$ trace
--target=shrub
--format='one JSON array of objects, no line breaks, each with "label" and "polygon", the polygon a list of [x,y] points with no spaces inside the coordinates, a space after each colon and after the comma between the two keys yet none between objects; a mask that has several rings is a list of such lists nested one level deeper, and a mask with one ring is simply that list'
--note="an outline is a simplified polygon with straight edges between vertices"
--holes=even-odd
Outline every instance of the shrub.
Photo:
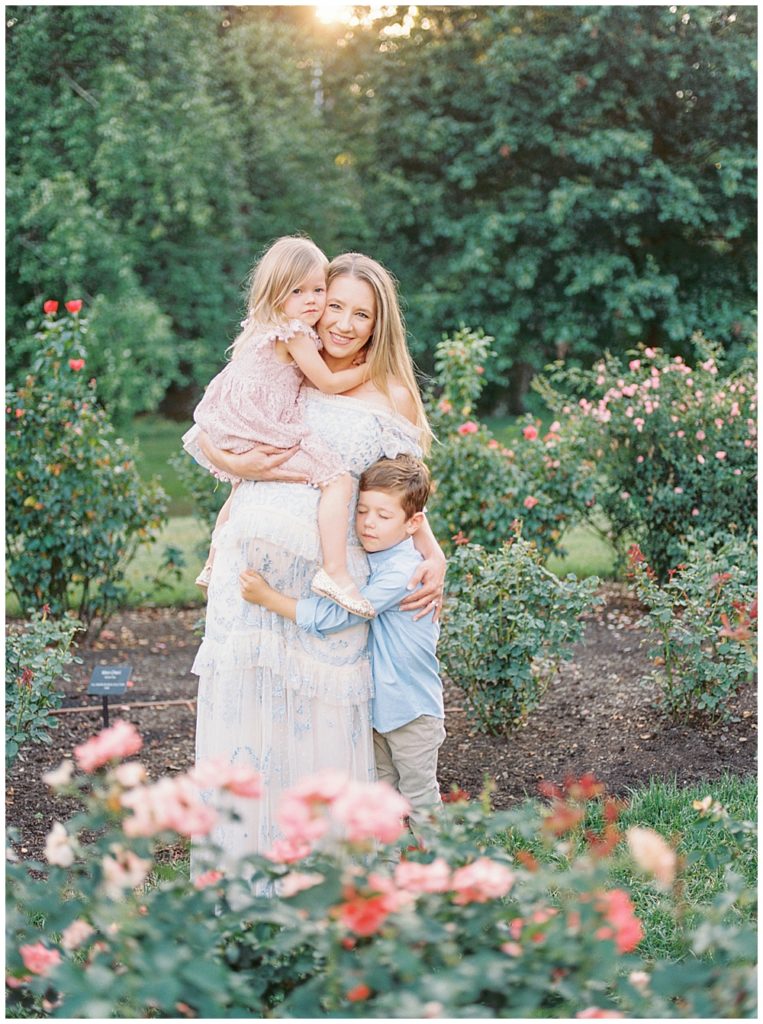
[{"label": "shrub", "polygon": [[756,526],[756,472],[757,444],[755,375],[748,363],[729,376],[720,374],[720,350],[698,334],[693,337],[698,359],[693,369],[678,356],[671,359],[660,349],[638,347],[625,367],[621,359],[607,354],[590,372],[556,365],[546,378],[537,379],[534,386],[564,421],[564,431],[572,434],[595,455],[600,473],[596,488],[596,500],[611,524],[612,540],[624,554],[625,543],[637,542],[660,578],[684,558],[690,529],[709,539],[730,532],[744,533]]},{"label": "shrub", "polygon": [[[160,842],[193,832],[199,840],[214,827],[214,812],[199,796],[198,786],[211,784],[203,770],[146,785],[141,764],[116,761],[141,746],[135,729],[123,721],[74,751],[85,774],[74,775],[69,761],[45,778],[62,794],[79,794],[87,808],[65,825],[56,822],[46,840],[46,863],[10,863],[8,870],[7,952],[10,1011],[62,1017],[192,1017],[383,1018],[635,1016],[753,1016],[756,942],[751,925],[730,922],[728,911],[755,896],[734,871],[718,904],[697,908],[689,925],[676,853],[657,833],[643,829],[626,835],[635,863],[653,879],[653,899],[681,932],[689,955],[684,963],[645,964],[637,953],[643,930],[627,890],[609,887],[608,875],[617,858],[633,865],[617,827],[618,805],[610,800],[603,805],[604,830],[586,834],[580,821],[603,787],[587,776],[552,794],[548,808],[527,805],[494,814],[486,802],[449,804],[413,851],[400,821],[400,797],[385,785],[349,783],[332,773],[306,779],[283,798],[281,853],[248,858],[240,870],[251,870],[260,896],[236,877],[211,870],[190,883],[180,874],[149,879]],[[734,822],[709,799],[698,806],[698,823],[727,832],[730,868],[736,851],[755,845],[752,825]],[[256,799],[258,779],[245,772],[216,767],[216,786]],[[515,842],[540,841],[552,855],[538,859],[521,850],[509,858],[500,837],[510,834]],[[85,846],[79,837],[86,828],[96,837]]]},{"label": "shrub", "polygon": [[25,626],[12,626],[6,634],[5,665],[6,766],[14,761],[20,747],[25,743],[51,743],[49,731],[58,724],[56,717],[49,712],[61,706],[63,695],[58,688],[58,680],[70,678],[62,672],[65,666],[82,660],[73,655],[70,650],[74,633],[80,628],[77,620],[67,619],[55,620],[49,618],[45,608],[42,613],[35,613]]},{"label": "shrub", "polygon": [[699,712],[714,717],[729,717],[728,702],[754,675],[757,620],[756,560],[751,545],[738,538],[728,538],[717,542],[715,551],[698,543],[691,548],[686,561],[668,571],[668,580],[661,586],[638,545],[633,545],[629,553],[630,573],[637,595],[649,612],[644,621],[650,629],[653,644],[648,653],[656,666],[651,676],[662,687],[664,707],[671,713]]},{"label": "shrub", "polygon": [[[207,523],[211,531],[214,526],[218,513],[230,493],[230,486],[219,481],[183,451],[179,451],[168,459],[168,463],[172,466],[195,507],[196,517]],[[205,541],[203,551],[205,554],[209,544]]]},{"label": "shrub", "polygon": [[87,321],[78,315],[80,303],[69,303],[73,312],[56,318],[57,303],[52,302],[38,335],[39,351],[31,372],[20,387],[6,391],[7,496],[6,547],[9,582],[23,609],[47,603],[56,617],[72,605],[87,628],[98,618],[104,622],[124,596],[124,571],[138,545],[153,539],[162,523],[167,502],[158,485],[142,483],[130,449],[115,433],[105,410],[97,402],[95,379],[88,381],[81,337],[87,332]]},{"label": "shrub", "polygon": [[520,723],[536,705],[561,660],[571,657],[571,646],[583,634],[579,616],[593,602],[598,580],[595,576],[579,582],[571,573],[563,581],[543,567],[539,549],[518,534],[497,550],[489,551],[479,545],[459,544],[448,565],[448,596],[439,653],[448,676],[464,690],[468,713],[482,731],[497,733]]},{"label": "shrub", "polygon": [[534,541],[546,557],[557,549],[564,529],[583,517],[586,503],[592,503],[593,460],[573,435],[565,435],[558,422],[541,438],[537,424],[528,418],[521,437],[511,449],[500,444],[486,427],[474,418],[473,410],[484,384],[483,365],[490,355],[489,338],[463,327],[451,338],[445,338],[437,347],[435,361],[435,389],[426,399],[436,438],[429,460],[435,487],[428,511],[434,533],[441,538],[463,537],[489,548],[497,548],[509,537],[514,520],[522,518],[524,535]]}]

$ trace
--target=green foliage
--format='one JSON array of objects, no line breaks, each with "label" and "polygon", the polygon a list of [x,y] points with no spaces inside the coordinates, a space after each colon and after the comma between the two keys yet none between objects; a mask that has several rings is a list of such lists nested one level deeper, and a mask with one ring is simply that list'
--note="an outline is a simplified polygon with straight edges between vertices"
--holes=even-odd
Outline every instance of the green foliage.
[{"label": "green foliage", "polygon": [[[651,881],[652,897],[680,934],[687,954],[680,962],[645,963],[637,949],[643,930],[625,889],[610,887],[609,874],[615,864],[634,866],[617,832],[618,805],[594,799],[602,788],[588,777],[568,783],[545,808],[527,804],[509,811],[492,812],[487,792],[480,803],[446,804],[425,836],[426,849],[408,850],[399,867],[395,849],[410,843],[405,833],[396,843],[350,840],[343,832],[333,798],[311,797],[309,818],[333,823],[331,836],[311,844],[314,850],[289,865],[257,856],[248,859],[255,881],[268,882],[277,891],[255,896],[235,877],[207,877],[194,888],[180,871],[156,871],[147,883],[159,843],[178,836],[171,831],[135,838],[126,825],[123,798],[141,803],[139,769],[112,763],[102,770],[53,783],[62,795],[79,795],[86,808],[48,837],[46,863],[11,863],[8,868],[7,947],[10,1012],[25,1007],[58,1017],[148,1017],[154,1016],[331,1018],[524,1017],[569,1018],[595,1007],[633,1017],[754,1017],[756,939],[753,924],[733,915],[754,900],[754,890],[734,867],[755,848],[754,825],[734,819],[712,799],[699,806],[683,839],[688,859],[702,861],[708,845],[720,850],[728,869],[723,892],[687,912],[681,877]],[[380,785],[363,790],[367,821],[388,821],[388,789]],[[163,801],[193,800],[194,783],[185,776],[162,780]],[[438,885],[416,882],[410,869],[439,870]],[[606,826],[584,833],[581,824],[586,813],[604,815]],[[545,852],[536,858],[522,853],[530,842]],[[669,855],[669,846],[653,832],[649,840]]]},{"label": "green foliage", "polygon": [[29,610],[48,604],[56,617],[62,614],[73,600],[79,618],[88,629],[96,618],[103,622],[124,598],[124,572],[138,545],[153,538],[163,520],[166,502],[160,488],[141,482],[130,448],[117,436],[105,411],[98,405],[95,380],[88,378],[83,340],[87,333],[87,320],[76,313],[59,317],[50,312],[36,335],[37,357],[21,386],[6,391],[6,441],[7,487],[6,552],[9,581],[22,609]]},{"label": "green foliage", "polygon": [[593,504],[593,460],[574,433],[567,434],[556,422],[542,438],[535,422],[528,421],[513,447],[503,446],[484,425],[472,417],[484,383],[492,339],[462,326],[452,338],[446,337],[437,346],[435,356],[436,375],[433,389],[427,397],[428,410],[437,439],[428,460],[435,485],[428,512],[434,534],[443,539],[466,540],[496,549],[511,535],[515,522],[522,519],[524,537],[535,542],[545,557],[557,550],[564,555],[559,543],[564,529],[583,518],[585,504]]},{"label": "green foliage", "polygon": [[664,707],[671,713],[687,714],[695,711],[713,717],[729,717],[728,703],[743,684],[753,681],[756,659],[757,607],[755,546],[739,539],[727,538],[712,551],[700,543],[692,547],[686,561],[670,571],[668,581],[661,586],[637,545],[630,550],[631,576],[636,593],[648,612],[645,622],[650,628],[653,643],[648,655],[657,666],[651,676],[662,686]]},{"label": "green foliage", "polygon": [[184,451],[180,450],[168,459],[169,464],[175,472],[186,493],[190,496],[195,516],[208,525],[211,530],[214,526],[218,513],[230,493],[230,486],[217,480],[205,469],[188,456]]},{"label": "green foliage", "polygon": [[580,639],[583,630],[578,616],[596,600],[594,593],[599,581],[595,576],[580,582],[570,575],[562,581],[543,566],[537,547],[518,535],[493,552],[474,544],[459,545],[449,563],[444,627],[438,651],[447,675],[464,690],[468,713],[482,732],[499,733],[521,722],[537,704],[562,659],[571,658],[571,646]]},{"label": "green foliage", "polygon": [[240,320],[242,286],[255,256],[277,234],[303,231],[334,252],[363,228],[353,193],[354,171],[333,161],[339,146],[318,103],[319,57],[311,36],[269,9],[194,7],[18,7],[8,14],[8,190],[9,374],[16,380],[29,368],[30,350],[19,344],[43,297],[64,293],[88,296],[99,346],[88,354],[116,418],[156,408],[169,384],[201,386],[217,371]]},{"label": "green foliage", "polygon": [[628,542],[637,541],[660,578],[685,557],[691,530],[709,542],[730,532],[742,535],[756,527],[757,398],[754,369],[746,363],[730,375],[721,373],[720,348],[695,335],[696,359],[693,367],[677,356],[670,360],[663,350],[639,347],[626,366],[621,358],[607,354],[589,372],[559,365],[534,385],[564,421],[564,432],[576,436],[578,445],[595,455],[599,473],[594,496],[610,525],[610,540],[622,550]]},{"label": "green foliage", "polygon": [[68,664],[82,662],[70,652],[73,636],[80,627],[76,620],[65,618],[57,620],[48,618],[47,611],[35,613],[23,627],[12,626],[6,634],[5,663],[6,767],[14,761],[20,747],[26,743],[51,743],[49,731],[59,723],[51,711],[61,706],[63,695],[58,688],[60,680],[70,678],[63,671]]},{"label": "green foliage", "polygon": [[618,352],[641,340],[686,353],[692,333],[702,328],[729,348],[748,342],[754,330],[756,179],[756,13],[752,8],[608,6],[433,6],[398,9],[373,24],[374,48],[356,30],[346,46],[365,54],[364,79],[356,99],[366,117],[364,135],[353,145],[379,234],[379,252],[404,281],[415,353],[429,368],[429,340],[462,321],[481,324],[495,339],[497,358],[488,369],[491,400],[508,398],[516,413],[529,373],[561,353],[587,364],[607,346]]}]

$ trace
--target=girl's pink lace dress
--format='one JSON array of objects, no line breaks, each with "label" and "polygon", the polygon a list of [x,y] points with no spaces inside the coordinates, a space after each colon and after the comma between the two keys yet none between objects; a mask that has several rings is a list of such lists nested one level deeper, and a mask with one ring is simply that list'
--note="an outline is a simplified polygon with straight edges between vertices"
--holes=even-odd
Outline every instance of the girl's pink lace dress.
[{"label": "girl's pink lace dress", "polygon": [[322,346],[317,333],[299,320],[292,320],[280,327],[256,330],[243,349],[209,384],[201,401],[194,411],[195,424],[183,437],[184,448],[199,463],[220,479],[233,482],[237,479],[221,472],[206,459],[198,444],[198,434],[202,430],[216,447],[240,454],[261,443],[285,449],[300,444],[300,449],[284,464],[288,469],[305,474],[313,485],[323,484],[345,471],[342,461],[308,430],[304,423],[304,395],[302,387],[305,378],[296,363],[283,363],[276,358],[276,341],[288,342],[297,334],[305,334],[312,339],[319,350]]}]

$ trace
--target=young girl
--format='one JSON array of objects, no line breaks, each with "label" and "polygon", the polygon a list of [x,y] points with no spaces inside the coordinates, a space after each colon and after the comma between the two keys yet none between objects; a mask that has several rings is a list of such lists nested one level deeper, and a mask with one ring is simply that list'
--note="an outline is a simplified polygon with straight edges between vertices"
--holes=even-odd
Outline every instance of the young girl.
[{"label": "young girl", "polygon": [[[238,480],[221,473],[206,459],[197,442],[201,430],[216,447],[242,454],[258,443],[286,449],[297,445],[301,448],[286,462],[289,469],[305,473],[310,483],[322,489],[317,516],[324,564],[312,581],[312,590],[332,599],[349,611],[366,618],[374,617],[374,607],[360,594],[346,567],[346,543],[352,487],[351,477],[336,455],[310,436],[302,421],[302,385],[305,377],[324,393],[336,394],[360,385],[369,377],[365,364],[332,373],[318,352],[322,344],[313,328],[325,310],[327,258],[309,239],[289,236],[278,239],[266,252],[254,269],[248,307],[248,316],[232,346],[232,361],[211,381],[194,413],[195,425],[183,437],[183,446],[196,460],[216,476],[237,485]],[[206,590],[212,573],[215,534],[228,517],[232,493],[219,513],[207,562],[196,583]]]}]

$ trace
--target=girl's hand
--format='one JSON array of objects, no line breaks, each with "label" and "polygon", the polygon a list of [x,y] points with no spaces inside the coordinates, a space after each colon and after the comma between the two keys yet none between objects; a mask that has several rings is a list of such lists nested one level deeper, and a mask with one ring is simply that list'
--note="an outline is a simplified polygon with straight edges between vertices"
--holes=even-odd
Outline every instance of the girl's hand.
[{"label": "girl's hand", "polygon": [[441,614],[445,576],[447,564],[444,558],[433,557],[421,562],[409,583],[409,588],[416,588],[417,584],[422,583],[420,588],[416,589],[401,602],[400,608],[404,611],[412,611],[420,609],[413,619],[418,619],[433,612],[433,621],[438,622]]}]

